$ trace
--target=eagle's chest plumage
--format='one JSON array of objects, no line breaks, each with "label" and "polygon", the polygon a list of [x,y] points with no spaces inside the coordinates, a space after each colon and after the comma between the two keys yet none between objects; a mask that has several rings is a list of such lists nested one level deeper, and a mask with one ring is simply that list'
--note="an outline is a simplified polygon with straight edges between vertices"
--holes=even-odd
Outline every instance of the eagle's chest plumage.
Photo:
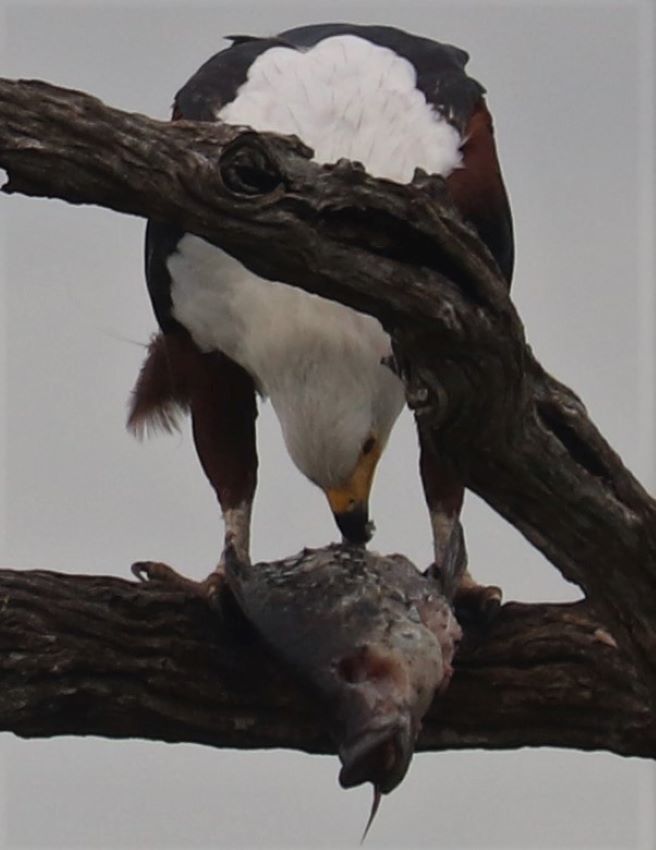
[{"label": "eagle's chest plumage", "polygon": [[204,351],[220,350],[251,373],[261,394],[273,398],[299,384],[312,382],[325,388],[336,382],[343,385],[343,373],[358,372],[362,381],[376,380],[382,359],[390,353],[389,338],[377,320],[336,302],[308,294],[294,286],[262,279],[245,269],[237,260],[198,237],[187,234],[179,242],[177,251],[170,256],[168,265],[172,278],[173,316],[190,330],[197,346]]},{"label": "eagle's chest plumage", "polygon": [[[404,183],[410,180],[416,167],[446,175],[460,164],[460,135],[417,89],[414,65],[391,50],[350,34],[324,39],[310,49],[302,51],[275,46],[257,56],[235,98],[215,112],[216,119],[261,130],[297,135],[314,150],[316,161],[331,162],[344,157],[362,162],[371,174]],[[326,392],[353,384],[343,380],[344,373],[359,375],[363,387],[380,381],[380,390],[400,396],[400,384],[390,381],[389,371],[379,364],[391,345],[377,320],[289,286],[260,279],[222,251],[186,234],[168,260],[173,316],[188,329],[201,350],[221,350],[251,373],[261,392],[276,400],[277,394],[302,381],[313,381]]]}]

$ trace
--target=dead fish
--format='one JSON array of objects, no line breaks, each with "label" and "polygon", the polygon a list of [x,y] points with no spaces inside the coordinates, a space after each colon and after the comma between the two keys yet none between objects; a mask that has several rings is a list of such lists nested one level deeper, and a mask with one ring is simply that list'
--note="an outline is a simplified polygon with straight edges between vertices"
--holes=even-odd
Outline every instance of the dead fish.
[{"label": "dead fish", "polygon": [[317,550],[305,549],[295,557],[272,563],[243,564],[232,555],[226,559],[226,579],[244,615],[277,657],[293,668],[327,707],[341,764],[339,782],[345,789],[370,781],[374,787],[373,819],[381,794],[388,794],[402,781],[409,767],[422,719],[437,691],[445,688],[452,674],[452,660],[461,632],[452,610],[435,578],[421,573],[402,555],[382,556],[351,545],[334,545]]}]

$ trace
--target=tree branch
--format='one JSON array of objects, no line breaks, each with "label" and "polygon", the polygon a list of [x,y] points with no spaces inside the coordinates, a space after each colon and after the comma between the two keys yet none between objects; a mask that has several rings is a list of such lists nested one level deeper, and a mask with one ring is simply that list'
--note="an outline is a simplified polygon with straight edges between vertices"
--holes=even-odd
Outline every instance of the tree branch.
[{"label": "tree branch", "polygon": [[[192,742],[237,748],[289,747],[316,753],[334,752],[318,707],[287,672],[265,653],[256,639],[215,616],[201,598],[158,583],[142,584],[109,577],[71,576],[49,572],[1,570],[0,575],[0,729],[26,737],[79,734]],[[569,605],[507,605],[485,635],[470,634],[458,658],[455,677],[445,697],[435,703],[426,718],[418,746],[420,750],[473,747],[502,748],[548,744],[589,749],[603,748],[627,755],[655,756],[656,734],[634,671],[609,638],[591,619],[584,604]]]},{"label": "tree branch", "polygon": [[[36,82],[0,81],[0,164],[10,175],[4,191],[96,204],[119,211],[171,221],[219,245],[261,276],[286,281],[376,315],[391,335],[421,430],[458,465],[466,483],[526,535],[568,579],[583,587],[588,603],[583,607],[510,606],[474,654],[461,656],[461,669],[436,726],[429,724],[424,738],[439,746],[557,743],[653,754],[656,666],[656,505],[597,431],[576,395],[545,373],[532,356],[505,285],[486,249],[450,206],[442,180],[419,173],[408,187],[372,178],[352,162],[320,167],[298,141],[233,127],[181,122],[168,124],[110,109],[91,97]],[[222,737],[230,718],[214,718],[197,734]],[[272,693],[270,727],[297,746],[296,726],[276,726]],[[611,633],[622,653],[589,635]],[[169,719],[152,723],[162,738],[172,734]],[[133,735],[143,715],[134,704]],[[142,589],[136,598],[149,601],[151,592]],[[93,719],[108,715],[95,705]],[[129,729],[113,713],[117,729]],[[602,717],[599,705],[615,707]],[[526,634],[544,637],[526,642]],[[478,701],[490,710],[477,712]]]}]

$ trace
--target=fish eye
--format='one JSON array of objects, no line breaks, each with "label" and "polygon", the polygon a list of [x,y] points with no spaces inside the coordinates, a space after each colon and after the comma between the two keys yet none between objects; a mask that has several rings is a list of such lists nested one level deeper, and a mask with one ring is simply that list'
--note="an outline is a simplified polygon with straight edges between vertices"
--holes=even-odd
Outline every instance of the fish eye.
[{"label": "fish eye", "polygon": [[362,455],[366,455],[370,453],[373,449],[376,443],[374,436],[369,436],[364,443],[362,447]]}]

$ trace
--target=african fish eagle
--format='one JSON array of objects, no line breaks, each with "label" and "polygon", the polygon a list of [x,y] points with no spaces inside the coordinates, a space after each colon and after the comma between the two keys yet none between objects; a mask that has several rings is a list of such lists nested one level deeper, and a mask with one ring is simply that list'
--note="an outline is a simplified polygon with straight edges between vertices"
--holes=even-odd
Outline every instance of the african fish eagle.
[{"label": "african fish eagle", "polygon": [[[133,393],[129,424],[137,432],[152,424],[171,428],[178,408],[190,411],[196,448],[204,470],[221,503],[226,540],[241,558],[248,558],[251,510],[256,484],[256,395],[269,398],[280,422],[287,450],[296,466],[324,492],[345,541],[364,544],[370,537],[368,498],[375,469],[404,401],[404,386],[384,361],[391,353],[390,339],[376,318],[286,284],[261,279],[219,248],[166,222],[149,221],[146,238],[146,278],[161,333],[152,342]],[[300,27],[269,38],[235,37],[231,45],[208,60],[176,95],[172,120],[220,121],[283,134],[295,134],[314,151],[314,160],[329,164],[343,157],[361,162],[372,176],[410,183],[416,167],[444,176],[452,201],[488,247],[509,283],[513,264],[513,240],[510,210],[497,158],[492,125],[482,86],[464,72],[469,57],[463,50],[390,27],[326,24]],[[464,548],[459,518],[465,488],[449,461],[424,444],[420,436],[420,471],[431,519],[436,565],[450,569],[459,560],[462,592],[479,589],[463,566]],[[497,603],[498,589],[485,589]]]}]

